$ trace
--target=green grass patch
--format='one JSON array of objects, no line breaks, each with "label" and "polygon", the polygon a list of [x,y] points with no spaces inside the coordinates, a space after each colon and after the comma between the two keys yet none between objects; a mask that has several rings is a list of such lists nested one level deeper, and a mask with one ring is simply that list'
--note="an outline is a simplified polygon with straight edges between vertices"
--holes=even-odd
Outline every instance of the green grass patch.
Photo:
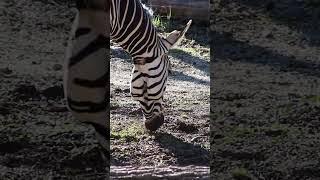
[{"label": "green grass patch", "polygon": [[288,125],[284,124],[281,124],[277,122],[276,122],[272,124],[271,125],[270,129],[277,130],[285,130],[285,132],[288,128]]},{"label": "green grass patch", "polygon": [[237,168],[233,170],[232,173],[233,178],[237,180],[244,180],[251,179],[247,170],[248,169],[242,168]]},{"label": "green grass patch", "polygon": [[305,96],[304,100],[305,98],[305,100],[316,104],[320,104],[320,95],[308,95],[310,96]]},{"label": "green grass patch", "polygon": [[157,15],[153,17],[152,20],[153,25],[157,28],[164,31],[165,30],[170,28],[172,24],[170,20],[171,19],[166,18],[168,19],[163,18],[159,15]]},{"label": "green grass patch", "polygon": [[117,109],[121,107],[119,103],[117,102],[111,102],[110,105],[110,109],[113,110]]},{"label": "green grass patch", "polygon": [[115,125],[112,126],[111,131],[111,138],[123,141],[130,142],[139,142],[139,140],[146,136],[146,132],[142,124],[138,123],[128,123],[126,126],[122,127],[118,127]]},{"label": "green grass patch", "polygon": [[163,25],[162,22],[161,17],[158,15],[152,18],[152,23],[157,27],[161,27]]},{"label": "green grass patch", "polygon": [[[228,129],[230,137],[238,137],[251,136],[255,136],[260,134],[264,134],[269,132],[272,133],[279,135],[282,134],[286,134],[291,130],[287,124],[281,124],[277,122],[273,123],[268,126],[261,126],[263,127],[258,126],[250,127],[252,126],[242,124],[236,125],[225,125],[225,129]],[[279,132],[280,134],[275,133],[275,132]]]},{"label": "green grass patch", "polygon": [[237,126],[235,129],[235,133],[238,135],[243,136],[248,135],[252,135],[256,133],[257,132],[256,128],[252,128],[243,126]]},{"label": "green grass patch", "polygon": [[21,134],[16,137],[16,139],[18,142],[29,143],[31,141],[31,137],[32,137],[30,133],[27,133],[25,132]]}]

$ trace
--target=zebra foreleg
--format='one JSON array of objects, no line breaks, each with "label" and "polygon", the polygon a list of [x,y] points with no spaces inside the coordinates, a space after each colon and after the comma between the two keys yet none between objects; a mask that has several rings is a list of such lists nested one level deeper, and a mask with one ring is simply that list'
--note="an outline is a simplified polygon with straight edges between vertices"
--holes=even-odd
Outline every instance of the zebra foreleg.
[{"label": "zebra foreleg", "polygon": [[107,152],[107,158],[109,158],[110,140],[109,134],[110,130],[109,115],[109,107],[110,91],[109,80],[110,78],[109,63],[108,59],[110,58],[109,48],[110,42],[109,38],[104,35],[102,35],[98,28],[92,27],[94,23],[90,23],[90,11],[86,10],[82,12],[78,13],[77,17],[74,22],[68,46],[66,59],[64,81],[64,86],[68,107],[72,114],[73,118],[81,122],[91,124],[95,129],[97,137],[100,143]]}]

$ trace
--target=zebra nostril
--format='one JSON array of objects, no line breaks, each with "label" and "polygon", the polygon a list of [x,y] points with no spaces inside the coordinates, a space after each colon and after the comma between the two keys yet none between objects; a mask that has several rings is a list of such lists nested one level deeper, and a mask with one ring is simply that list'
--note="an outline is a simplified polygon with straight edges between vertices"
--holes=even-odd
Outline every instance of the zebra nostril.
[{"label": "zebra nostril", "polygon": [[160,127],[164,122],[164,115],[162,114],[158,114],[149,119],[145,119],[145,125],[146,129],[150,130],[151,131],[155,131],[160,128]]}]

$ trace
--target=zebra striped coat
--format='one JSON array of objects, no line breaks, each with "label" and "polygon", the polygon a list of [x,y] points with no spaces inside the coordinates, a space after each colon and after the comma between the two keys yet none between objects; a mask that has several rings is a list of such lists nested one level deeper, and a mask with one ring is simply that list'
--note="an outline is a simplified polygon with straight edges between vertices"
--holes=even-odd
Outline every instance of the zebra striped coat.
[{"label": "zebra striped coat", "polygon": [[98,137],[105,147],[109,149],[108,139],[109,141],[109,122],[110,76],[109,65],[110,53],[110,38],[118,44],[132,56],[134,67],[132,73],[131,88],[131,94],[133,98],[139,102],[144,115],[145,123],[146,128],[153,131],[159,128],[164,122],[163,109],[163,97],[166,85],[168,75],[169,61],[167,54],[169,49],[181,39],[190,26],[191,20],[187,25],[183,31],[174,31],[166,38],[159,36],[148,14],[144,9],[139,0],[77,0],[78,13],[74,22],[66,55],[65,75],[64,82],[65,92],[67,99],[68,106],[71,111],[74,118],[82,122],[91,124],[95,127]]}]

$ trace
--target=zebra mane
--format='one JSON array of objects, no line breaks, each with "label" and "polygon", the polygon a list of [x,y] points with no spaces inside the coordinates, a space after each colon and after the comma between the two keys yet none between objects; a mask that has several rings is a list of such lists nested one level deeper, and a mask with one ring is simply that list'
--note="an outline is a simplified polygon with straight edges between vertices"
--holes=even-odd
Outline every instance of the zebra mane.
[{"label": "zebra mane", "polygon": [[149,14],[150,18],[154,17],[153,16],[153,12],[154,13],[152,9],[151,8],[146,6],[146,5],[141,2],[141,0],[140,1],[142,5],[142,6],[147,13]]}]

